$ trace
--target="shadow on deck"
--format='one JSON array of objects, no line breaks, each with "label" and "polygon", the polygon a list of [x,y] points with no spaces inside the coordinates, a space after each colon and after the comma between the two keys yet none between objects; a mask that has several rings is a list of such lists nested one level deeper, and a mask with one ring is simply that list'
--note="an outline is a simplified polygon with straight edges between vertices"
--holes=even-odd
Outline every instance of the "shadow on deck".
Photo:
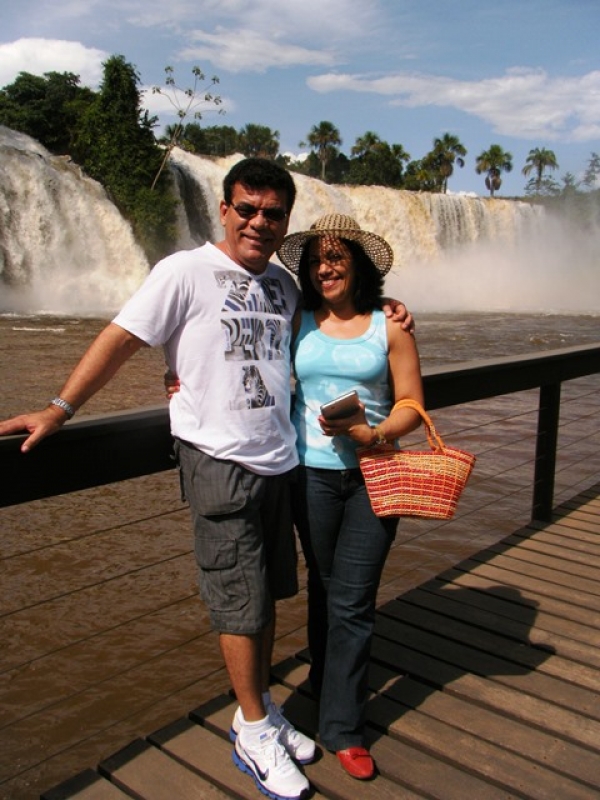
[{"label": "shadow on deck", "polygon": [[[371,698],[368,709],[368,737],[380,773],[374,781],[359,784],[343,774],[333,755],[321,750],[315,763],[304,768],[318,798],[439,798],[445,800],[464,798],[577,798],[589,800],[600,795],[600,483],[557,508],[551,523],[531,523],[415,587],[387,600],[379,607],[370,674]],[[136,740],[112,757],[42,795],[44,800],[115,800],[134,797],[140,800],[184,800],[188,798],[261,797],[250,779],[233,767],[228,732],[234,707],[231,697],[225,692],[153,734]],[[297,727],[314,736],[317,711],[306,685],[306,653],[302,651],[278,664],[274,671],[273,692]]]}]

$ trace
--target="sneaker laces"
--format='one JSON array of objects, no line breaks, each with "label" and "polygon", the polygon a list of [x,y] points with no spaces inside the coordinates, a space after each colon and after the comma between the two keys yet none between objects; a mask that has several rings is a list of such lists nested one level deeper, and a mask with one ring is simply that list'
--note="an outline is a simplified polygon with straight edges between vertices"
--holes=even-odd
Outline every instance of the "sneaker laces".
[{"label": "sneaker laces", "polygon": [[253,756],[256,753],[257,761],[259,756],[261,763],[261,767],[267,767],[271,769],[278,770],[280,774],[297,771],[279,737],[279,730],[275,727],[273,727],[259,736],[259,740],[256,744],[252,744],[247,748]]},{"label": "sneaker laces", "polygon": [[284,746],[299,746],[301,743],[301,737],[299,733],[293,726],[284,716],[272,700],[266,709],[271,723],[278,731]]}]

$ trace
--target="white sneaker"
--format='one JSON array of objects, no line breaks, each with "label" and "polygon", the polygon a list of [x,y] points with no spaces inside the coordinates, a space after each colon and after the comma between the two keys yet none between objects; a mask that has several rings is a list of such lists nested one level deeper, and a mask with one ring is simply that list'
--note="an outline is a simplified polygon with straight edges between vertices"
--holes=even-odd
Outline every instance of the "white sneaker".
[{"label": "white sneaker", "polygon": [[254,736],[246,734],[244,728],[240,729],[235,741],[233,760],[238,768],[252,776],[259,790],[274,800],[298,800],[309,791],[310,785],[307,779],[298,769],[281,743],[277,729],[270,725],[267,730]]},{"label": "white sneaker", "polygon": [[[283,715],[278,707],[271,701],[266,708],[270,723],[278,730],[280,740],[290,756],[299,763],[304,765],[313,762],[315,755],[315,744],[313,740],[296,730],[293,726]],[[230,741],[235,741],[243,723],[240,706],[235,712],[230,731]]]}]

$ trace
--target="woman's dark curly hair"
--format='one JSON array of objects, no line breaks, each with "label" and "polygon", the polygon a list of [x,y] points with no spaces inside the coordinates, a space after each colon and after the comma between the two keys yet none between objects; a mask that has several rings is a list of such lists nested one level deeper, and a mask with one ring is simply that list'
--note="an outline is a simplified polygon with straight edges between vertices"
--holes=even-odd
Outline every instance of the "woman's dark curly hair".
[{"label": "woman's dark curly hair", "polygon": [[[372,261],[357,242],[340,238],[351,253],[355,269],[355,280],[353,300],[357,313],[368,313],[376,309],[381,309],[383,297],[384,278]],[[303,297],[303,308],[312,311],[317,310],[322,305],[322,298],[311,282],[309,272],[309,248],[311,239],[305,245],[299,264],[299,282]]]}]

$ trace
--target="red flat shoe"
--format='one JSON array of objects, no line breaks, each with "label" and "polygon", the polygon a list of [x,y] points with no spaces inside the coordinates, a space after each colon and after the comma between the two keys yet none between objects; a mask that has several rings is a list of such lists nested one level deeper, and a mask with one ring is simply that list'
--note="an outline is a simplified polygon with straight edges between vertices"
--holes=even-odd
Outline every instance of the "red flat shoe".
[{"label": "red flat shoe", "polygon": [[345,771],[352,777],[359,780],[367,780],[373,777],[375,770],[375,765],[373,760],[368,751],[362,747],[352,747],[336,752],[337,757]]}]

